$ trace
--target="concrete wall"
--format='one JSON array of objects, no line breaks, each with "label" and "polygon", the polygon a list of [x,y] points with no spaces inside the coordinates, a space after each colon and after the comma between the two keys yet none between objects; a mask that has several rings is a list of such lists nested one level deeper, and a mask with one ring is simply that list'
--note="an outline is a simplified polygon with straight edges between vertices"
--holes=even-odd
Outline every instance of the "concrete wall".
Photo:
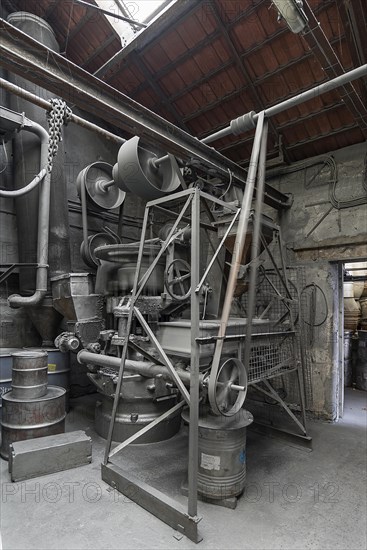
[{"label": "concrete wall", "polygon": [[[291,208],[278,216],[287,250],[289,264],[302,266],[306,284],[315,283],[324,293],[327,305],[327,315],[324,324],[308,329],[314,331],[306,345],[306,355],[310,369],[310,385],[309,392],[312,397],[308,408],[315,414],[329,420],[336,420],[341,412],[339,400],[339,395],[342,389],[339,385],[340,364],[338,351],[339,303],[337,262],[367,258],[367,203],[338,209],[331,204],[330,195],[333,191],[330,181],[331,172],[327,166],[317,165],[274,177],[269,182],[283,192],[293,194],[294,202]],[[366,161],[367,147],[365,143],[342,149],[332,153],[337,169],[337,179],[334,194],[342,204],[350,199],[363,198],[367,201],[366,180]],[[322,316],[322,301],[320,290],[317,290],[319,298],[316,304],[316,315]]]}]

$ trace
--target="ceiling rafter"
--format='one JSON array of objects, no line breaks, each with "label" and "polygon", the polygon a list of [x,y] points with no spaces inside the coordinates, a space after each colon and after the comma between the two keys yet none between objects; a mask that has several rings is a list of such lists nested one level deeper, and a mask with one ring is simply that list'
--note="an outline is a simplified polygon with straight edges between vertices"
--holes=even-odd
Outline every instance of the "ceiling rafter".
[{"label": "ceiling rafter", "polygon": [[[304,8],[309,22],[302,36],[320,63],[325,73],[328,78],[334,78],[345,72],[341,62],[307,1],[308,0],[304,0]],[[366,139],[367,137],[367,109],[362,99],[358,93],[353,83],[349,83],[340,88],[340,94],[346,106],[352,113],[356,121],[359,125]]]},{"label": "ceiling rafter", "polygon": [[[361,6],[359,0],[336,0],[341,19],[345,30],[346,38],[353,62],[355,66],[366,63],[367,57],[367,35],[366,31],[367,25],[367,16]],[[364,103],[367,103],[367,83],[362,80],[358,85],[361,90]],[[356,18],[356,12],[358,15]]]},{"label": "ceiling rafter", "polygon": [[[95,13],[91,10],[86,10],[85,13],[78,22],[66,35],[63,43],[60,47],[60,51],[66,53],[66,50],[65,50],[72,41],[80,32],[87,24],[89,21],[95,17]],[[70,9],[74,8],[72,5]],[[71,12],[69,15],[71,16]]]},{"label": "ceiling rafter", "polygon": [[[248,88],[244,87],[239,90],[236,90],[223,98],[221,98],[217,101],[207,105],[199,110],[192,113],[188,116],[184,118],[185,123],[204,114],[228,101],[232,100],[242,95]],[[280,66],[276,69],[263,75],[263,76],[252,81],[255,86],[261,85],[270,78],[272,78],[286,69],[296,65],[313,56],[311,51],[302,56],[291,61],[284,65]],[[338,43],[342,37],[336,37],[331,40],[331,44]],[[278,99],[282,100],[292,96],[294,94],[290,94],[286,96]],[[319,82],[320,84],[328,79],[326,78]],[[245,57],[246,53],[242,55]]]},{"label": "ceiling rafter", "polygon": [[[252,96],[255,105],[257,105],[259,111],[264,110],[265,106],[256,89],[252,82],[251,76],[249,74],[243,60],[237,50],[226,26],[222,20],[219,12],[217,0],[212,0],[210,4],[211,10],[222,33],[225,39],[227,45],[244,80],[246,85]],[[276,138],[276,141],[279,142],[279,134],[271,118],[268,123],[272,133]],[[284,156],[289,163],[290,159],[285,148],[284,149]]]},{"label": "ceiling rafter", "polygon": [[170,113],[173,117],[175,124],[190,133],[190,131],[182,120],[182,117],[175,107],[168,99],[165,95],[162,89],[148,69],[144,61],[141,56],[136,52],[134,52],[133,56],[138,64],[139,68],[148,82],[154,92],[159,98],[162,103],[164,102],[165,107]]},{"label": "ceiling rafter", "polygon": [[118,40],[118,39],[117,35],[111,34],[106,41],[102,44],[82,63],[81,67],[84,68],[88,67],[98,56],[102,54],[105,49],[111,44],[112,44],[114,40]]}]

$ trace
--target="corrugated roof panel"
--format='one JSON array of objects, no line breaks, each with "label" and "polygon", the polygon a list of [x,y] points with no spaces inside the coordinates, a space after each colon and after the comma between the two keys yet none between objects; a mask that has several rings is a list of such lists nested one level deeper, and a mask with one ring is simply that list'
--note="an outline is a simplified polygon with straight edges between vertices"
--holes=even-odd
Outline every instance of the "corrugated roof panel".
[{"label": "corrugated roof panel", "polygon": [[160,99],[152,89],[150,88],[151,89],[144,90],[142,91],[134,97],[134,100],[138,101],[140,103],[144,104],[147,108],[152,109],[157,106],[160,102]]},{"label": "corrugated roof panel", "polygon": [[242,20],[236,25],[232,29],[231,34],[236,38],[237,42],[241,49],[244,52],[252,47],[257,44],[261,43],[266,37],[265,32],[261,25],[260,20],[256,17],[250,17],[247,21],[247,19]]},{"label": "corrugated roof panel", "polygon": [[255,14],[250,17],[257,17],[260,22],[262,29],[264,30],[265,36],[268,36],[279,30],[281,28],[277,20],[276,9],[274,6],[270,5],[266,2],[263,2]]},{"label": "corrugated roof panel", "polygon": [[111,44],[105,47],[101,53],[95,56],[91,61],[87,62],[83,62],[83,67],[92,74],[98,69],[116,53],[121,47],[121,43],[119,39],[114,39]]},{"label": "corrugated roof panel", "polygon": [[118,89],[122,89],[121,86],[129,89],[133,91],[142,83],[146,81],[143,75],[136,66],[131,65],[130,67],[125,67],[124,70],[114,76],[109,83]]},{"label": "corrugated roof panel", "polygon": [[[255,7],[260,4],[265,0],[217,0],[216,3],[218,12],[220,15],[222,20],[227,23],[235,20],[239,18],[243,13],[243,12],[253,5]],[[210,0],[207,0],[206,4],[207,6],[207,10],[210,10]]]},{"label": "corrugated roof panel", "polygon": [[162,66],[168,65],[171,61],[168,51],[165,50],[160,43],[154,45],[148,50],[144,50],[144,60],[148,67],[152,72],[158,71]]},{"label": "corrugated roof panel", "polygon": [[200,101],[198,101],[193,93],[188,93],[190,94],[186,94],[183,98],[179,99],[174,102],[175,107],[179,110],[180,114],[184,117],[187,112],[194,111],[200,109]]},{"label": "corrugated roof panel", "polygon": [[159,80],[159,83],[162,89],[170,96],[174,95],[179,92],[185,90],[187,84],[184,79],[181,75],[178,70],[174,69],[173,71]]}]

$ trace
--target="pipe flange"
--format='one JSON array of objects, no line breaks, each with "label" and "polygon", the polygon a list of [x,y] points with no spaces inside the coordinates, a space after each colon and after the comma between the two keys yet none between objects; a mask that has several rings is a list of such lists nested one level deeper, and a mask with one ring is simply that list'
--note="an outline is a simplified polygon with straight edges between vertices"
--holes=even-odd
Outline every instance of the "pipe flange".
[{"label": "pipe flange", "polygon": [[250,111],[250,112],[231,121],[230,125],[232,133],[237,136],[256,127],[256,123],[254,118],[256,114],[255,111]]}]

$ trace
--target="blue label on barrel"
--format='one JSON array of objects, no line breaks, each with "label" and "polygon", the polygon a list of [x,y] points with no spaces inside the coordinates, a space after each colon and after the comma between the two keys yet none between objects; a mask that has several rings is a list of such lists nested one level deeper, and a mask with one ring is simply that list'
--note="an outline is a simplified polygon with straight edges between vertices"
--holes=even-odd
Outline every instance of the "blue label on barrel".
[{"label": "blue label on barrel", "polygon": [[246,453],[245,449],[243,449],[240,454],[239,457],[241,464],[244,464],[246,460]]}]

